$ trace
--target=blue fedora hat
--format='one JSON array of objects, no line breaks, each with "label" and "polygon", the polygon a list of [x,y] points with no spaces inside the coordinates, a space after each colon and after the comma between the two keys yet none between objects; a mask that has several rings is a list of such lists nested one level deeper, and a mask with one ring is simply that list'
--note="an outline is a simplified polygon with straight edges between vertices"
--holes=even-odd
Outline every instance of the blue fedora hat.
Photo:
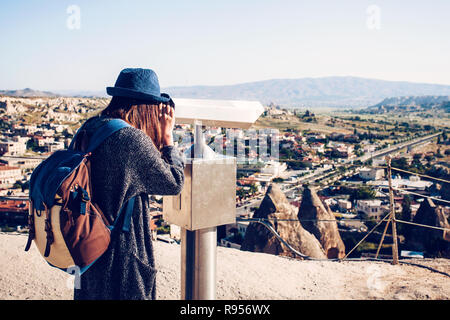
[{"label": "blue fedora hat", "polygon": [[160,91],[160,87],[157,75],[152,69],[132,68],[126,68],[121,71],[115,83],[114,87],[107,87],[106,90],[108,95],[114,96],[125,97],[142,100],[147,102],[166,103],[172,103],[172,100],[168,94],[162,93]]}]

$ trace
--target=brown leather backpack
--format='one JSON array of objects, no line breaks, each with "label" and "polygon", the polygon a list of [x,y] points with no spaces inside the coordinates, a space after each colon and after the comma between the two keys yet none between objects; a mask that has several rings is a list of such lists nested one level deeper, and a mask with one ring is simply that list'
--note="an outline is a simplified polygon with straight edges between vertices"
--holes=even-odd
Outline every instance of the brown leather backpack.
[{"label": "brown leather backpack", "polygon": [[[56,151],[33,171],[30,182],[29,236],[25,251],[29,251],[33,239],[39,251],[50,265],[65,270],[74,267],[78,267],[81,274],[89,268],[107,249],[111,240],[111,233],[119,219],[110,224],[99,207],[92,198],[90,155],[106,138],[115,132],[130,125],[119,119],[113,119],[101,126],[89,140],[85,139],[85,131],[79,130],[68,149]],[[131,198],[120,210],[119,217],[124,211],[123,230],[128,231],[135,198]]]}]

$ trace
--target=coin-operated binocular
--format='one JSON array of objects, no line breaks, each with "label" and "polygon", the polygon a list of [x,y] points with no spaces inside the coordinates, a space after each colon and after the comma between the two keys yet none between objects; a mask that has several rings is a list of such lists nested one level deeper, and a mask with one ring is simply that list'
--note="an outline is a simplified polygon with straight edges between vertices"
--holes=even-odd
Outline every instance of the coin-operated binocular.
[{"label": "coin-operated binocular", "polygon": [[186,151],[187,163],[185,169],[185,179],[183,191],[178,196],[164,196],[163,201],[163,210],[164,220],[181,228],[181,299],[216,299],[216,266],[217,226],[235,223],[236,219],[236,158],[216,153],[206,145],[202,130],[202,126],[249,129],[265,109],[258,101],[234,101],[190,99],[173,99],[176,106],[175,113],[176,123],[183,124],[191,124],[195,125],[194,144]]}]

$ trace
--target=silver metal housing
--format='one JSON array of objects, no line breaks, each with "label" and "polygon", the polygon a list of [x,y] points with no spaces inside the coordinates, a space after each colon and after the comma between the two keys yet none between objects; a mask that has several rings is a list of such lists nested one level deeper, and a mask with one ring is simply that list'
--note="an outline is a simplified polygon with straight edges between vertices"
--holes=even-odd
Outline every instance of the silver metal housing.
[{"label": "silver metal housing", "polygon": [[170,223],[191,231],[228,224],[235,223],[236,215],[236,158],[232,157],[221,157],[213,159],[191,159],[187,164],[184,172],[185,176],[184,188],[180,194],[176,196],[165,196],[163,199],[163,210],[164,220]]}]

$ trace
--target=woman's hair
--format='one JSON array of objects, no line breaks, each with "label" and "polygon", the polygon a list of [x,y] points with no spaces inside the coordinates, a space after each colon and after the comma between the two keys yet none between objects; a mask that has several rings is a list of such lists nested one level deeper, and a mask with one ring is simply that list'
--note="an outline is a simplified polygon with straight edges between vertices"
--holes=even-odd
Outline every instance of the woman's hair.
[{"label": "woman's hair", "polygon": [[120,97],[115,96],[111,99],[110,103],[101,113],[101,115],[115,118],[119,118],[127,122],[134,127],[139,129],[146,133],[152,140],[155,146],[160,151],[162,147],[162,134],[159,119],[159,105],[155,104],[148,104],[147,102],[135,99]]}]

